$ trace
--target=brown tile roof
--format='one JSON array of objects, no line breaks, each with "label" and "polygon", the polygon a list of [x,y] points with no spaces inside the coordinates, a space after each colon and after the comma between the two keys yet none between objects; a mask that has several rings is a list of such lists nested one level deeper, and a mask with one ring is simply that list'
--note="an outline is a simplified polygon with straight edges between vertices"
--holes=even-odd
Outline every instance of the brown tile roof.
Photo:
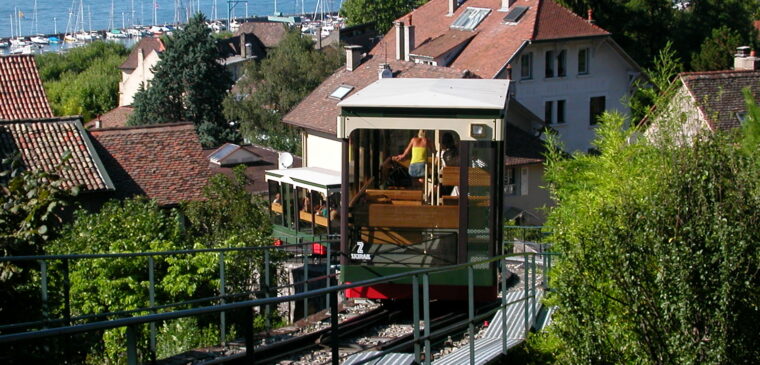
[{"label": "brown tile roof", "polygon": [[[448,10],[447,0],[432,0],[397,20],[408,23],[410,15],[415,29],[416,45],[421,45],[428,40],[437,38],[450,31],[450,26],[468,7],[487,8],[492,10],[473,31],[477,33],[456,59],[451,63],[451,67],[469,71],[482,78],[494,78],[513,56],[526,42],[531,41],[596,36],[606,36],[610,34],[550,0],[531,0],[519,1],[516,5],[530,7],[516,24],[505,24],[503,18],[509,13],[497,11],[501,8],[501,0],[469,0],[463,3],[452,16],[447,16]],[[370,53],[377,55],[395,56],[395,29],[391,29]]]},{"label": "brown tile roof", "polygon": [[97,121],[100,121],[100,128],[106,128],[125,127],[130,115],[132,114],[134,110],[132,106],[121,106],[113,109],[91,120],[83,125],[87,128],[95,128]]},{"label": "brown tile roof", "polygon": [[261,42],[265,47],[269,48],[276,47],[285,36],[288,30],[288,26],[284,23],[278,22],[247,22],[241,24],[239,28],[235,33],[236,36],[245,33],[253,33]]},{"label": "brown tile roof", "polygon": [[742,90],[747,87],[751,89],[756,101],[760,101],[760,71],[710,71],[708,72],[697,72],[681,73],[679,77],[696,102],[702,114],[707,118],[707,122],[712,130],[725,130],[737,127],[741,124],[737,116],[737,112],[747,112]]},{"label": "brown tile roof", "polygon": [[182,201],[199,200],[203,199],[202,190],[210,175],[208,164],[192,123],[176,123],[145,126],[103,129],[95,129],[90,132],[116,187],[118,196],[122,197],[145,194],[148,198],[155,199],[159,205],[174,205]]},{"label": "brown tile roof", "polygon": [[12,55],[10,56],[0,56],[0,119],[23,119],[52,118],[53,115],[40,79],[34,56],[30,55]]},{"label": "brown tile roof", "polygon": [[546,148],[543,142],[538,138],[527,133],[511,124],[507,124],[506,135],[506,151],[505,166],[513,166],[543,163],[545,159]]},{"label": "brown tile roof", "polygon": [[477,32],[471,32],[456,30],[449,30],[448,32],[426,42],[413,50],[412,54],[416,55],[425,56],[436,58],[445,54],[461,44],[468,42],[477,35]]},{"label": "brown tile roof", "polygon": [[[280,152],[266,147],[255,145],[242,146],[242,147],[260,156],[261,160],[253,163],[247,164],[244,172],[248,182],[245,187],[247,191],[256,194],[262,194],[268,192],[268,185],[265,179],[265,171],[268,170],[278,169],[277,165]],[[233,177],[233,167],[223,167],[209,162],[209,168],[212,174],[223,174],[229,177]],[[294,162],[292,167],[302,167],[302,161],[299,156],[294,156]],[[208,163],[208,156],[216,150],[211,149],[203,151]]]},{"label": "brown tile roof", "polygon": [[[344,67],[338,70],[329,77],[290,112],[284,117],[283,121],[289,124],[335,135],[336,131],[336,119],[340,112],[340,108],[337,105],[340,100],[328,97],[337,87],[343,84],[355,87],[345,98],[362,89],[378,79],[378,73],[379,65],[385,61],[382,57],[372,57],[353,71],[347,71]],[[388,59],[394,77],[409,78],[463,78],[467,76],[466,72],[452,68],[432,66],[410,62]]]},{"label": "brown tile roof", "polygon": [[145,37],[147,38],[142,38],[132,50],[125,62],[118,67],[121,69],[128,70],[132,70],[136,69],[138,62],[138,54],[140,49],[142,49],[144,57],[146,57],[153,51],[159,52],[159,53],[164,51],[165,47],[163,43],[160,38],[154,37]]},{"label": "brown tile roof", "polygon": [[63,187],[68,189],[74,186],[79,186],[86,192],[113,190],[113,185],[88,136],[81,125],[80,116],[58,118],[6,121],[0,121],[0,156],[4,157],[13,155],[19,152],[25,168],[35,170],[52,171],[55,166],[61,162],[62,158],[67,152],[71,152],[71,157],[66,163],[66,167],[62,173]]}]

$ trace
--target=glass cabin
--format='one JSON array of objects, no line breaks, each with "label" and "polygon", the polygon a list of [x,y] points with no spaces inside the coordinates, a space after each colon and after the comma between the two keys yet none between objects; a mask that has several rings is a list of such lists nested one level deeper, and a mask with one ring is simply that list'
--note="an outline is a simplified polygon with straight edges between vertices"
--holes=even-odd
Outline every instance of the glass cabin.
[{"label": "glass cabin", "polygon": [[[343,280],[350,282],[416,269],[482,260],[501,253],[501,237],[505,118],[509,80],[381,79],[340,103],[341,113],[338,123],[338,136],[343,139],[343,205],[348,219],[342,224],[341,239]],[[372,287],[346,293],[350,296],[379,298],[404,296],[389,287]],[[467,276],[462,273],[435,276],[432,284],[445,291],[447,285],[466,285]],[[495,286],[495,272],[488,267],[476,269],[476,286]],[[410,142],[412,138],[423,136],[426,143]],[[427,145],[422,149],[413,150],[419,144]],[[412,151],[401,158],[408,146]],[[413,158],[416,163],[414,168],[409,168]]]}]

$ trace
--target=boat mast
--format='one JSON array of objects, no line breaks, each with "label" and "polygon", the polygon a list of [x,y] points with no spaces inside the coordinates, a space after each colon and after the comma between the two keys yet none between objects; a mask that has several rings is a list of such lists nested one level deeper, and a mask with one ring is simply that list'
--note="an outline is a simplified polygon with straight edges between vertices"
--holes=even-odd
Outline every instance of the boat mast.
[{"label": "boat mast", "polygon": [[153,25],[157,25],[157,11],[156,13],[157,8],[157,4],[156,0],[153,0]]},{"label": "boat mast", "polygon": [[114,29],[114,0],[111,1],[111,6],[109,20],[108,30],[110,31]]}]

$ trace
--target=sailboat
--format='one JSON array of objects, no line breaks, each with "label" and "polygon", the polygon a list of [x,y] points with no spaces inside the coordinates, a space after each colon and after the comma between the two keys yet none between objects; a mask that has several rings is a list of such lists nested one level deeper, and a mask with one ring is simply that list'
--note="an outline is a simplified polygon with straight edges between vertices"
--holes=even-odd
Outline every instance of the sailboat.
[{"label": "sailboat", "polygon": [[[16,8],[14,8],[14,14],[18,17],[14,28],[14,15],[11,15],[11,25],[12,31],[10,40],[10,44],[12,48],[16,48],[25,46],[26,42],[22,36],[21,38],[20,18],[23,18],[23,12],[21,12]],[[13,35],[15,31],[15,36]]]},{"label": "sailboat", "polygon": [[110,39],[121,38],[125,38],[128,36],[120,30],[115,28],[114,23],[114,1],[112,0],[109,20],[109,24],[108,29],[110,30],[106,32],[106,38]]}]

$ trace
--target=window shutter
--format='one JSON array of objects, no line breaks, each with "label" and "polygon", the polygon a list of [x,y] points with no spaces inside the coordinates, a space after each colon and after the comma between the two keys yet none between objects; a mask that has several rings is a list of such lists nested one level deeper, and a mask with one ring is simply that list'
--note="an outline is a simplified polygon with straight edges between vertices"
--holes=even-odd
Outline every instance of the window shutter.
[{"label": "window shutter", "polygon": [[529,171],[528,167],[522,167],[521,169],[520,186],[520,194],[523,195],[528,195],[529,175]]}]

